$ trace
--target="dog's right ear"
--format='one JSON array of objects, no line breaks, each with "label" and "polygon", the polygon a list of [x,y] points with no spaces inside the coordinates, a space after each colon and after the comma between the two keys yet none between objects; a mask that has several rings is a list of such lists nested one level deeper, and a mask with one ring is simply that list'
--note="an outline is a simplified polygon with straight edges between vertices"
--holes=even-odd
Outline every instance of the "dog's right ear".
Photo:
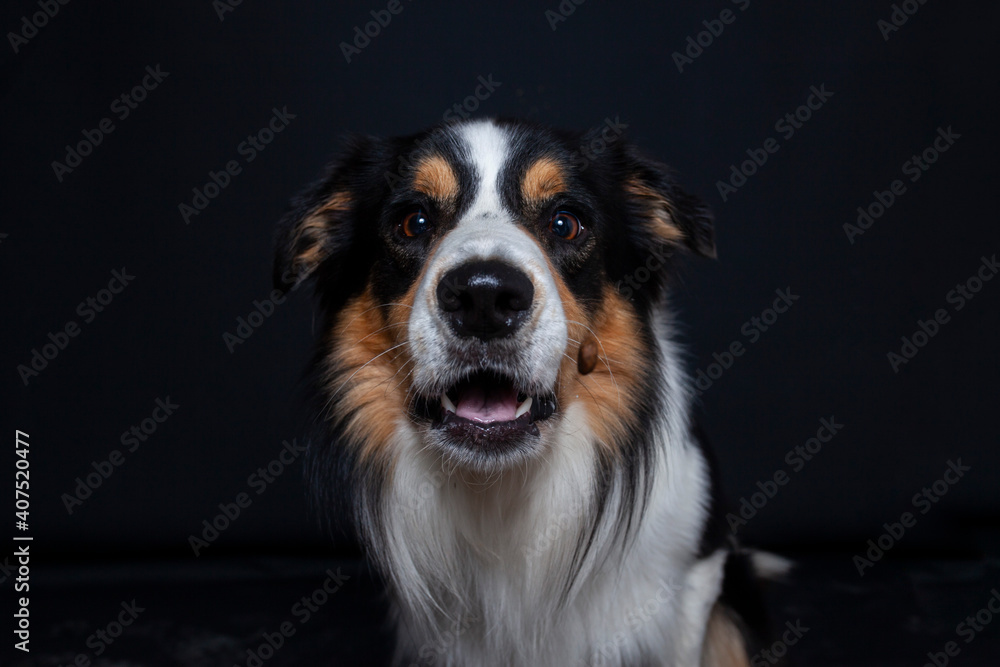
[{"label": "dog's right ear", "polygon": [[275,243],[275,256],[273,270],[273,280],[276,288],[286,291],[314,275],[320,267],[332,262],[348,250],[354,240],[355,228],[353,221],[358,202],[358,183],[363,181],[365,172],[369,167],[366,158],[376,152],[373,145],[376,140],[369,138],[351,138],[342,158],[327,165],[321,177],[293,199],[291,207],[279,223]]}]

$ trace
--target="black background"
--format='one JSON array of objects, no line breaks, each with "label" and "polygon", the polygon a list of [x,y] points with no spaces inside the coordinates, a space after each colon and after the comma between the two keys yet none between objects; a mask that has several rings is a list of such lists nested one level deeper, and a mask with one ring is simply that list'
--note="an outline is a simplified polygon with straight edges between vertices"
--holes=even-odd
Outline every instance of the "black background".
[{"label": "black background", "polygon": [[[587,1],[553,29],[545,13],[559,3],[449,5],[403,0],[403,10],[348,64],[340,47],[386,3],[243,3],[220,19],[210,1],[165,3],[67,4],[15,55],[4,41],[0,138],[2,201],[0,268],[5,304],[1,351],[4,433],[19,429],[31,434],[31,534],[45,559],[173,551],[192,560],[186,540],[240,492],[250,491],[254,502],[205,553],[316,548],[326,543],[309,511],[297,463],[257,496],[246,480],[302,431],[297,388],[315,332],[306,291],[297,292],[230,354],[222,338],[270,292],[271,232],[293,192],[319,172],[346,132],[392,135],[417,132],[474,93],[481,75],[500,83],[473,115],[513,115],[580,130],[619,118],[633,143],[676,168],[683,183],[709,201],[716,213],[719,261],[692,260],[672,298],[682,320],[693,373],[738,339],[748,350],[703,394],[701,410],[734,502],[787,466],[784,453],[815,435],[821,418],[834,416],[845,428],[739,532],[747,541],[780,549],[837,545],[856,552],[912,506],[911,498],[959,459],[972,469],[900,542],[907,549],[995,550],[992,533],[1000,507],[997,485],[998,280],[990,282],[959,312],[945,297],[1000,249],[997,221],[997,5],[928,1],[885,41],[876,23],[893,13],[890,2],[790,3],[673,2],[636,5]],[[169,397],[181,407],[70,516],[61,497],[118,448],[121,433],[150,415],[155,399]],[[16,369],[71,319],[83,330],[26,387]],[[941,307],[952,319],[896,374],[886,357]],[[231,159],[244,169],[187,225],[177,208]],[[50,166],[107,116],[116,128],[60,183]],[[771,136],[781,148],[725,202],[716,184]],[[908,188],[852,245],[842,228],[897,178]],[[726,8],[737,18],[681,73],[671,57]],[[87,325],[75,309],[123,267],[137,278]],[[801,298],[751,345],[740,328],[786,288]],[[170,75],[122,121],[108,107],[157,64]],[[284,107],[296,118],[249,164],[236,147]],[[961,137],[913,184],[900,168],[950,126]],[[787,140],[775,122],[805,103],[813,85],[834,94]],[[5,35],[38,6],[18,0],[0,11]]]}]

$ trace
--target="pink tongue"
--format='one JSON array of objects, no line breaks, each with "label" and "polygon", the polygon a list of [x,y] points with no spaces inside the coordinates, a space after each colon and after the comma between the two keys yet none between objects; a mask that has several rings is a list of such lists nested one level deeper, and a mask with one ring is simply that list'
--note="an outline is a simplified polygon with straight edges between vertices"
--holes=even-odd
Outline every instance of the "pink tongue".
[{"label": "pink tongue", "polygon": [[517,407],[517,393],[513,387],[486,387],[478,385],[464,387],[456,399],[456,415],[474,421],[486,423],[510,421],[514,420]]}]

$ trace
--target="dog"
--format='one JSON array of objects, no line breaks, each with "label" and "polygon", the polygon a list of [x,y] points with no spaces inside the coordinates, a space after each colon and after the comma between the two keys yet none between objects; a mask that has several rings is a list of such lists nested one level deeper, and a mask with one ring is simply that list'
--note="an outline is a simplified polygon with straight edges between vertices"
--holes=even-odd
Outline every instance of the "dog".
[{"label": "dog", "polygon": [[780,563],[736,546],[725,527],[715,469],[692,412],[693,392],[666,295],[684,255],[716,257],[713,218],[706,204],[679,186],[670,170],[617,137],[561,131],[514,119],[484,119],[445,123],[405,138],[355,137],[316,182],[295,198],[277,231],[274,280],[281,290],[312,281],[320,315],[320,333],[309,377],[315,417],[305,470],[319,507],[330,517],[346,516],[389,589],[396,639],[394,665],[541,666],[625,665],[744,666],[767,634],[758,576],[778,573]]}]

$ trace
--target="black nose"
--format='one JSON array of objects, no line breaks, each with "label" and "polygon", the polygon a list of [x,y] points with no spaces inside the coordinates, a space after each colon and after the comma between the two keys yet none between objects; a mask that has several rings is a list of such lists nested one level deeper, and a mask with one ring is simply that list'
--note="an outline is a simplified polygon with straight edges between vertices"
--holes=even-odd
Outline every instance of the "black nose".
[{"label": "black nose", "polygon": [[437,288],[438,303],[444,317],[457,335],[485,340],[512,335],[528,316],[534,294],[533,284],[524,272],[503,262],[490,260],[467,263],[444,274]]}]

